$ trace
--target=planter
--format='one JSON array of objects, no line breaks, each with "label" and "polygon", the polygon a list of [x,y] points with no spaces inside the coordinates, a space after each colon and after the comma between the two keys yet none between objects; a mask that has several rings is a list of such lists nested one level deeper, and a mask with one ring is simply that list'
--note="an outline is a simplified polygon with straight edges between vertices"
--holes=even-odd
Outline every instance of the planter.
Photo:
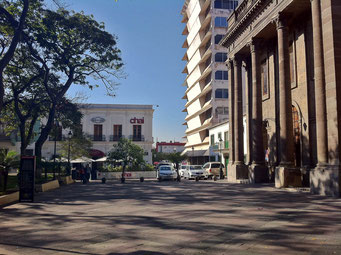
[{"label": "planter", "polygon": [[19,200],[19,192],[15,192],[7,195],[0,196],[0,206],[1,206],[15,202]]},{"label": "planter", "polygon": [[35,187],[35,191],[38,192],[45,192],[51,190],[56,189],[60,187],[59,182],[58,180],[54,180],[43,184],[36,184]]},{"label": "planter", "polygon": [[[124,179],[139,179],[142,177],[145,179],[156,178],[157,174],[157,172],[155,171],[138,171],[134,172],[126,172],[124,177],[126,178]],[[122,172],[97,172],[97,178],[100,179],[105,178],[108,180],[120,180],[122,176]]]},{"label": "planter", "polygon": [[71,184],[75,182],[72,178],[71,176],[62,176],[64,177],[59,177],[58,179],[60,183],[61,181],[61,184],[66,185],[67,185]]}]

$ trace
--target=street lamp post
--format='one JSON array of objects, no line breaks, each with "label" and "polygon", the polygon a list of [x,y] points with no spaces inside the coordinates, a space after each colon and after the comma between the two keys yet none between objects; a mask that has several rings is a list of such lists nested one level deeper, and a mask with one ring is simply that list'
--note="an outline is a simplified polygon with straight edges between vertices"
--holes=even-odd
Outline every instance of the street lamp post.
[{"label": "street lamp post", "polygon": [[71,129],[68,134],[68,162],[67,175],[70,175],[71,171],[70,157],[71,147],[71,138],[72,134]]},{"label": "street lamp post", "polygon": [[194,165],[194,146],[192,146],[192,165]]},{"label": "street lamp post", "polygon": [[54,143],[54,159],[53,163],[54,161],[53,174],[53,178],[55,181],[56,177],[56,149],[57,139],[57,135],[59,124],[57,120],[56,119],[55,124]]},{"label": "street lamp post", "polygon": [[219,137],[219,143],[220,159],[220,179],[224,179],[222,167],[222,143],[223,141],[221,137]]}]

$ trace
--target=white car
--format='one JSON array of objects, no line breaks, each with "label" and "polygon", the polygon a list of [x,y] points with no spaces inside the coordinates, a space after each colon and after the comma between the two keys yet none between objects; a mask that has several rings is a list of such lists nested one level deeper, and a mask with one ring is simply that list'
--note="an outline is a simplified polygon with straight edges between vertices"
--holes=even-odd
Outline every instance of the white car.
[{"label": "white car", "polygon": [[159,167],[157,171],[157,177],[158,181],[167,180],[176,180],[177,176],[177,174],[173,167],[170,165],[163,165]]},{"label": "white car", "polygon": [[197,177],[201,179],[207,179],[207,175],[205,170],[203,169],[201,165],[187,165],[185,170],[184,173],[184,178],[191,179],[196,179]]}]

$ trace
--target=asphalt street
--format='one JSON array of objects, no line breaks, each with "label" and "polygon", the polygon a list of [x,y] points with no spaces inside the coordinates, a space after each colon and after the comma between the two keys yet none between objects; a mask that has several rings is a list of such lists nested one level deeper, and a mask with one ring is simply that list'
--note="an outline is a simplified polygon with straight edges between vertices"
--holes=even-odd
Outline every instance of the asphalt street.
[{"label": "asphalt street", "polygon": [[341,254],[341,199],[337,199],[272,188],[271,184],[264,185],[230,184],[225,181],[205,181],[159,182],[149,180],[142,183],[128,179],[124,185],[116,181],[105,183],[95,182],[84,185],[78,183],[37,195],[35,203],[14,204],[0,209],[0,254],[102,254],[112,255],[123,254],[138,255],[189,254]]}]

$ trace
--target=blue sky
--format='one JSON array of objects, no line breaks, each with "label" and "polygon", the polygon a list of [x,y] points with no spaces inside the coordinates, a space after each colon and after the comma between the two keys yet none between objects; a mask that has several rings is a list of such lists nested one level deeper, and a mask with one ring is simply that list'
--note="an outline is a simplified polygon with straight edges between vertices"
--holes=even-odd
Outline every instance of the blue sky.
[{"label": "blue sky", "polygon": [[104,23],[108,32],[115,34],[118,38],[118,46],[122,52],[122,58],[125,65],[124,71],[127,75],[126,79],[120,80],[120,84],[117,89],[115,98],[105,96],[105,89],[97,88],[92,91],[76,86],[72,87],[69,94],[73,95],[80,90],[88,96],[87,102],[92,103],[137,104],[145,104],[160,105],[155,107],[153,129],[154,141],[182,140],[186,127],[182,125],[186,114],[182,112],[186,100],[181,99],[184,94],[185,87],[181,86],[186,76],[181,73],[186,63],[181,60],[186,50],[181,47],[185,39],[181,34],[185,25],[181,23],[182,17],[180,13],[185,0],[119,0],[115,3],[115,0],[60,0],[71,10],[82,11],[86,14],[93,14],[96,20]]}]

